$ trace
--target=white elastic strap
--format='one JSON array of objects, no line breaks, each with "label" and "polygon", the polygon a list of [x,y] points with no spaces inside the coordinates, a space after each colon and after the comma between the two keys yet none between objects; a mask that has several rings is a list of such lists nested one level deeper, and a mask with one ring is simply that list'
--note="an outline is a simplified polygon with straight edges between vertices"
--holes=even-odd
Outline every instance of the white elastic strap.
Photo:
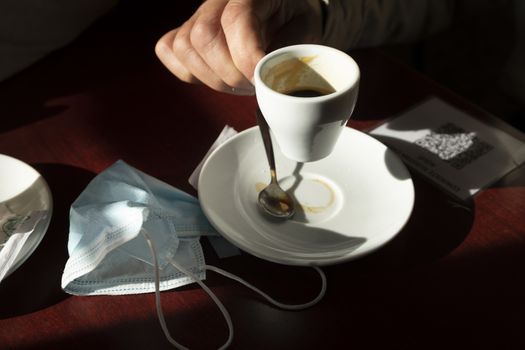
[{"label": "white elastic strap", "polygon": [[[268,295],[239,277],[221,269],[210,265],[204,265],[205,269],[215,272],[240,283],[259,294],[269,302],[278,307],[287,310],[299,310],[308,308],[318,303],[325,295],[327,283],[325,274],[318,266],[312,266],[319,274],[321,278],[322,286],[320,291],[317,297],[311,301],[303,304],[299,304],[291,305],[282,303],[275,300]],[[177,348],[184,350],[188,349],[174,340],[171,336],[166,323],[162,309],[160,297],[160,271],[155,247],[153,242],[145,230],[140,231],[144,236],[150,249],[153,259],[154,264],[155,294],[156,307],[157,313],[161,327],[168,341]],[[230,315],[222,303],[217,297],[195,274],[181,266],[172,259],[167,259],[175,268],[191,278],[205,291],[216,304],[222,313],[228,326],[229,334],[227,341],[218,349],[226,349],[231,343],[233,339],[233,324]]]},{"label": "white elastic strap", "polygon": [[[156,309],[160,324],[165,336],[172,345],[181,350],[188,350],[188,348],[182,345],[172,338],[171,336],[165,320],[161,304],[160,291],[160,272],[156,250],[154,243],[150,238],[148,234],[145,230],[140,231],[144,236],[147,242],[153,258],[154,266],[155,292]],[[233,326],[230,315],[224,306],[212,291],[199,279],[192,273],[181,266],[171,259],[170,258],[170,263],[177,269],[191,278],[201,286],[208,294],[217,305],[224,317],[229,329],[229,336],[224,345],[218,349],[226,349],[231,343],[233,339]]]},{"label": "white elastic strap", "polygon": [[325,274],[320,268],[316,266],[312,266],[320,275],[322,284],[321,289],[317,297],[309,302],[302,304],[293,304],[293,305],[281,303],[270,297],[270,296],[254,286],[237,276],[214,266],[209,265],[205,265],[204,268],[208,270],[213,271],[240,283],[259,294],[269,302],[274,305],[282,309],[289,310],[300,310],[308,308],[313,306],[319,302],[325,295],[327,283]]},{"label": "white elastic strap", "polygon": [[218,349],[226,349],[231,343],[233,339],[233,324],[230,316],[227,310],[223,304],[218,298],[211,290],[208,286],[207,286],[194,274],[190,271],[184,268],[179,264],[169,257],[168,260],[175,268],[191,278],[205,291],[216,304],[220,310],[224,317],[228,327],[229,331],[229,335],[227,341]]}]

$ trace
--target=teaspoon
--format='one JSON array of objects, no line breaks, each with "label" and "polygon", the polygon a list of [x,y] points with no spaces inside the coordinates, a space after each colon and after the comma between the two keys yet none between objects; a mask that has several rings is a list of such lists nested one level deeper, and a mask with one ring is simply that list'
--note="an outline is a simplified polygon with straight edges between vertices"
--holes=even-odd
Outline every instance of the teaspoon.
[{"label": "teaspoon", "polygon": [[278,183],[273,150],[269,127],[259,108],[256,111],[257,122],[259,126],[270,168],[271,180],[270,184],[259,193],[258,200],[259,204],[269,215],[280,218],[291,218],[295,212],[295,204],[293,198],[280,187]]}]

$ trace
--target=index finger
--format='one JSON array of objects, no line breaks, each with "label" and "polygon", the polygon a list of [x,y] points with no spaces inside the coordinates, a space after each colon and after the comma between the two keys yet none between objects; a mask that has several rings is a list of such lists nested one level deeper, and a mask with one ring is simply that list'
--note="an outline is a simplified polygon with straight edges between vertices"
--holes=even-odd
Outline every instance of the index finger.
[{"label": "index finger", "polygon": [[221,23],[233,62],[237,68],[248,80],[252,81],[255,67],[259,60],[264,56],[267,45],[265,38],[265,33],[267,29],[266,20],[272,15],[274,1],[263,1],[259,2],[259,7],[255,8],[254,2],[247,0],[233,0],[228,3],[223,12],[221,19]]}]

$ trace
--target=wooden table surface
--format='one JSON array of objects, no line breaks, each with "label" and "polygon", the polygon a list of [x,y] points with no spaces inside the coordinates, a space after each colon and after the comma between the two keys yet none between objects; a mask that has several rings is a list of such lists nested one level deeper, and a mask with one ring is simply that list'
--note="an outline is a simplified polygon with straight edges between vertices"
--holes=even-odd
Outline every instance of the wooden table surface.
[{"label": "wooden table surface", "polygon": [[[139,5],[122,5],[73,43],[0,85],[0,151],[33,165],[49,183],[54,199],[54,212],[48,231],[36,251],[17,271],[0,284],[0,349],[89,349],[170,349],[158,323],[152,295],[78,297],[65,294],[59,286],[66,259],[70,205],[95,175],[119,159],[196,196],[187,179],[226,123],[240,131],[254,125],[255,98],[231,96],[177,81],[157,60],[152,49],[158,37],[188,16],[196,4],[185,2],[175,13],[159,1],[160,8],[141,9]],[[406,226],[393,241],[379,251],[358,260],[323,268],[329,281],[326,296],[316,307],[303,311],[283,311],[275,308],[240,285],[209,272],[207,282],[230,311],[236,332],[231,349],[525,349],[525,171],[522,167],[459,207],[456,201],[413,172],[416,197],[414,211]],[[363,73],[358,105],[349,126],[363,131],[433,95],[473,115],[495,123],[523,140],[525,136],[488,116],[482,110],[374,49],[352,52]],[[193,349],[212,349],[222,345],[228,334],[223,318],[205,292],[194,284],[161,294],[166,318],[174,338]],[[206,241],[202,240],[208,262],[240,275],[281,301],[292,303],[306,302],[318,293],[319,279],[312,269],[277,265],[246,254],[219,260]]]}]

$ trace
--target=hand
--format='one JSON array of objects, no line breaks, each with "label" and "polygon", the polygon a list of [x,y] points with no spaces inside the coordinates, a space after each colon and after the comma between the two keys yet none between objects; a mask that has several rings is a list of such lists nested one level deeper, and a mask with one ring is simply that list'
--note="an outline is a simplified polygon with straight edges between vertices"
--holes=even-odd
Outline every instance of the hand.
[{"label": "hand", "polygon": [[203,83],[216,90],[241,95],[254,95],[254,89],[251,82],[256,64],[268,51],[282,46],[300,43],[320,43],[322,35],[322,18],[319,0],[209,0],[204,2],[194,14],[181,26],[165,34],[157,43],[155,51],[162,63],[178,78],[188,83]]}]

